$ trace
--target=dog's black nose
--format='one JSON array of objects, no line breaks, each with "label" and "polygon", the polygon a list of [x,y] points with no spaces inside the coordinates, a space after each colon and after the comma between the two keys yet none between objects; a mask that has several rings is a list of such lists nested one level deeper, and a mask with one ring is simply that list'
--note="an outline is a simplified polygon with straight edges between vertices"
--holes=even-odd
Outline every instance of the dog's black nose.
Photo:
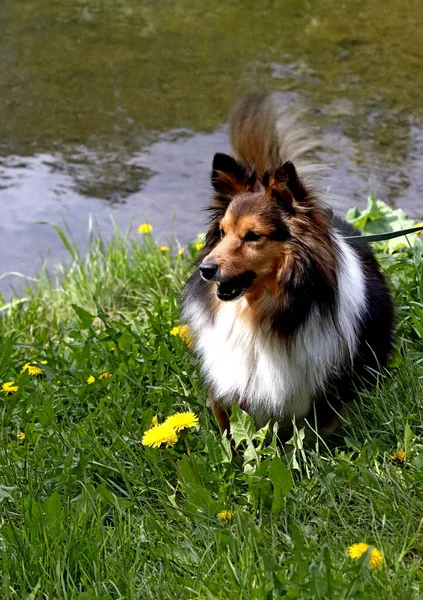
[{"label": "dog's black nose", "polygon": [[203,278],[207,280],[213,280],[217,273],[218,269],[218,265],[210,262],[211,263],[202,263],[199,268],[200,268],[200,272]]}]

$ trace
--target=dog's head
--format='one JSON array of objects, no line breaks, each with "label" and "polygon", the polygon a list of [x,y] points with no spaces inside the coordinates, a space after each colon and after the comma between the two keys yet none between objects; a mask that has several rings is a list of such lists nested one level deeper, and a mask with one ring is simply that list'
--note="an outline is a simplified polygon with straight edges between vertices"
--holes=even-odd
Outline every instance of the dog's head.
[{"label": "dog's head", "polygon": [[[210,227],[206,235],[206,243],[199,268],[203,279],[216,283],[216,295],[222,301],[234,300],[246,293],[253,295],[264,289],[276,292],[285,277],[297,277],[301,275],[301,259],[310,260],[310,254],[317,253],[319,261],[323,263],[329,259],[324,250],[329,239],[327,218],[323,211],[316,209],[315,202],[301,181],[293,164],[288,161],[272,172],[267,172],[259,180],[252,171],[230,156],[223,154],[215,154],[211,179],[214,192],[213,201],[209,209],[211,213]],[[334,262],[330,259],[328,267]]]}]

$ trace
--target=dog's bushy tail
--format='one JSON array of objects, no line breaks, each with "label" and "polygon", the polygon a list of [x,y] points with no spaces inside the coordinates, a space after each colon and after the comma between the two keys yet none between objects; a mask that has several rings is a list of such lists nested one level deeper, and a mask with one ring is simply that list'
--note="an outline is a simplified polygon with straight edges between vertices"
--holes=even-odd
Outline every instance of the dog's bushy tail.
[{"label": "dog's bushy tail", "polygon": [[275,103],[271,95],[266,93],[256,93],[243,99],[235,106],[230,121],[230,138],[234,156],[254,169],[260,178],[267,171],[272,172],[287,161],[292,161],[303,179],[308,180],[321,170],[318,166],[307,162],[303,156],[318,145],[310,136],[306,130],[298,125],[296,114],[283,113]]}]

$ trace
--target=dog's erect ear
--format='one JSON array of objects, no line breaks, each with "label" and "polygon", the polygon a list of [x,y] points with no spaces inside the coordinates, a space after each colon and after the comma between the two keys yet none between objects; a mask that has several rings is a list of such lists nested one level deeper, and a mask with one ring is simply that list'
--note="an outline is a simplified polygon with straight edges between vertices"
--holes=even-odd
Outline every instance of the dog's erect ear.
[{"label": "dog's erect ear", "polygon": [[216,153],[213,158],[213,162],[212,166],[213,170],[218,171],[229,173],[234,173],[239,172],[240,176],[244,174],[242,167],[236,160],[236,159],[229,155],[224,153]]},{"label": "dog's erect ear", "polygon": [[302,202],[306,196],[306,190],[298,176],[296,169],[292,162],[287,161],[272,174],[266,173],[263,178],[263,184],[271,193],[275,199],[282,203],[285,208],[289,210],[294,210],[294,204]]},{"label": "dog's erect ear", "polygon": [[287,161],[280,167],[276,170],[274,174],[274,178],[275,182],[284,185],[290,189],[298,182],[298,176],[295,167],[291,161]]},{"label": "dog's erect ear", "polygon": [[206,250],[210,251],[220,241],[219,222],[224,215],[234,195],[247,190],[254,184],[256,179],[254,173],[248,174],[244,165],[229,155],[222,153],[218,153],[214,155],[212,167],[211,182],[215,192],[208,210],[210,214],[209,228],[206,234]]},{"label": "dog's erect ear", "polygon": [[230,196],[245,190],[246,185],[247,172],[243,165],[229,155],[222,153],[215,153],[213,160],[211,179],[212,186],[218,194]]}]

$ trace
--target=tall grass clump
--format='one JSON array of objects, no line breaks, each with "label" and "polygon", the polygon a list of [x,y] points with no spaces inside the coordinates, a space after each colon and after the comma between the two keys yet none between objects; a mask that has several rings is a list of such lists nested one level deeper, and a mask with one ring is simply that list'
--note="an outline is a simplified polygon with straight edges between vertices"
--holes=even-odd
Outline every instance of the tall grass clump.
[{"label": "tall grass clump", "polygon": [[[423,365],[423,259],[419,237],[400,247],[378,245],[378,255],[397,299],[398,347],[389,370],[381,375],[377,389],[362,395],[336,436],[306,444],[307,427],[296,428],[288,446],[279,448],[276,430],[269,425],[257,431],[250,417],[235,406],[231,420],[237,456],[233,459],[229,442],[221,437],[207,407],[206,392],[189,349],[189,334],[179,321],[178,296],[201,245],[200,239],[185,248],[157,246],[148,227],[140,227],[139,239],[115,232],[110,242],[91,235],[88,253],[81,257],[65,232],[58,230],[72,257],[69,265],[59,269],[57,282],[46,270],[41,273],[36,286],[28,288],[24,299],[10,299],[0,307],[0,383],[1,429],[0,452],[0,595],[6,599],[216,599],[331,598],[336,599],[423,598],[423,495]],[[374,200],[367,212],[349,214],[350,220],[362,218],[361,227],[372,232],[375,226],[389,228],[388,215]]]}]

